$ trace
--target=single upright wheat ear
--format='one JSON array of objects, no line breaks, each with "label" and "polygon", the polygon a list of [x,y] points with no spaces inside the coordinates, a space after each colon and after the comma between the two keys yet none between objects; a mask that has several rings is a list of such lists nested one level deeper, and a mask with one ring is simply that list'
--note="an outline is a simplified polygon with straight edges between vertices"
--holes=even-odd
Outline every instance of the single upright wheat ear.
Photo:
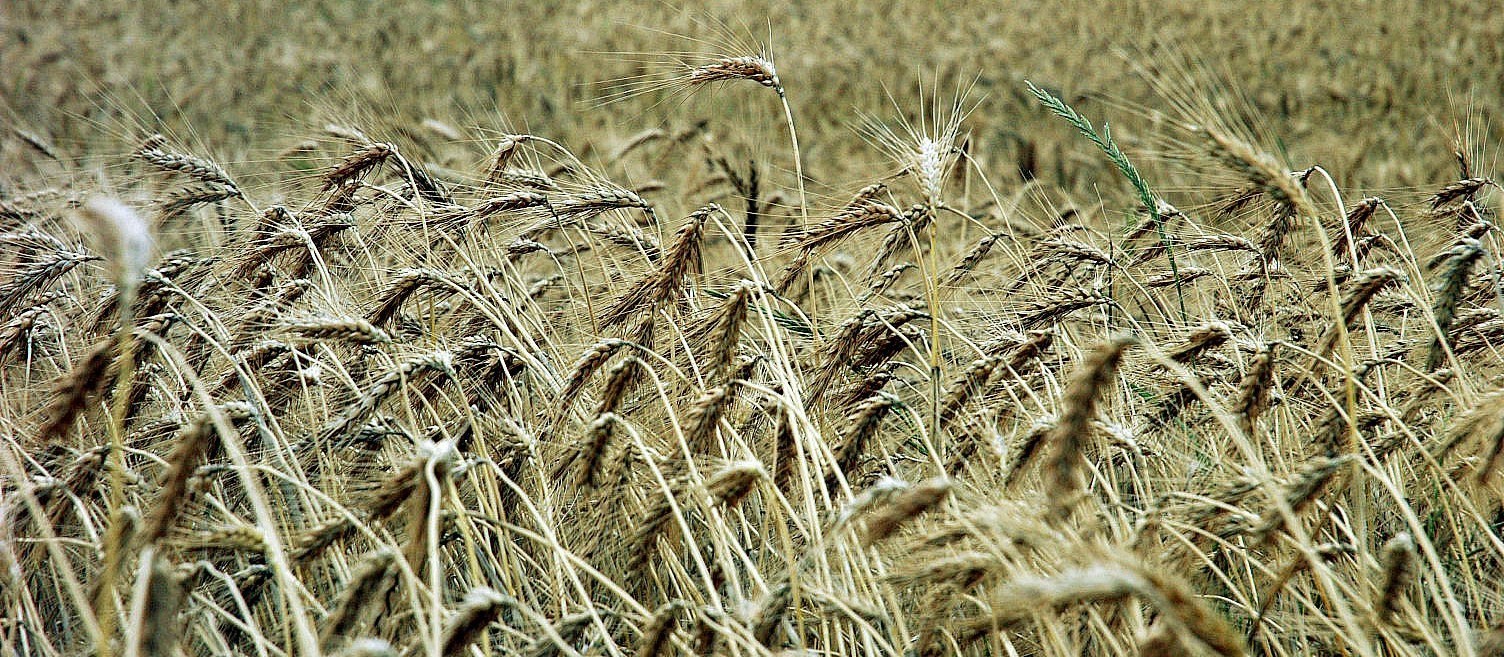
[{"label": "single upright wheat ear", "polygon": [[1252,436],[1255,425],[1259,416],[1267,407],[1274,380],[1276,342],[1270,342],[1260,346],[1258,351],[1238,385],[1238,396],[1232,408],[1238,419],[1240,428],[1245,435]]},{"label": "single upright wheat ear", "polygon": [[1438,289],[1433,311],[1437,326],[1436,334],[1427,356],[1426,367],[1429,372],[1441,367],[1445,361],[1448,344],[1447,337],[1456,314],[1460,299],[1473,266],[1484,253],[1481,243],[1476,239],[1464,238],[1443,255],[1440,279],[1437,284]]},{"label": "single upright wheat ear", "polygon": [[533,140],[532,135],[519,134],[517,135],[505,135],[499,139],[491,157],[491,163],[487,173],[486,180],[487,184],[496,184],[501,180],[510,163],[517,155],[521,146]]},{"label": "single upright wheat ear", "polygon": [[568,409],[590,380],[612,357],[631,344],[623,339],[608,338],[593,345],[577,360],[560,393],[559,399],[563,408]]},{"label": "single upright wheat ear", "polygon": [[1414,579],[1416,564],[1416,549],[1414,541],[1408,533],[1399,533],[1384,544],[1381,556],[1381,564],[1383,568],[1383,579],[1379,589],[1379,595],[1374,605],[1375,619],[1382,624],[1390,623],[1398,611],[1405,591]]},{"label": "single upright wheat ear", "polygon": [[732,399],[732,394],[735,386],[729,383],[709,388],[692,402],[685,415],[685,440],[689,450],[693,453],[700,454],[712,453],[719,423],[726,408]]},{"label": "single upright wheat ear", "polygon": [[376,604],[387,588],[394,583],[396,575],[394,568],[398,554],[394,549],[382,548],[367,554],[359,562],[323,623],[321,634],[321,644],[326,650],[332,647],[335,640],[346,635],[358,625],[366,614],[366,610]]},{"label": "single upright wheat ear", "polygon": [[182,583],[186,576],[181,573],[159,553],[147,551],[153,558],[150,564],[145,588],[142,593],[146,598],[140,605],[146,610],[141,626],[134,629],[138,643],[133,647],[135,653],[147,657],[170,657],[175,654],[181,637],[177,616],[184,603],[185,593]]},{"label": "single upright wheat ear", "polygon": [[61,437],[71,429],[75,421],[84,411],[89,398],[103,388],[107,382],[106,372],[115,354],[115,340],[107,339],[92,347],[58,384],[58,392],[46,410],[48,419],[39,432],[39,439],[46,443]]},{"label": "single upright wheat ear", "polygon": [[205,412],[180,432],[176,439],[160,484],[158,495],[140,538],[145,544],[155,544],[165,537],[187,502],[188,483],[199,462],[219,439],[212,412]]},{"label": "single upright wheat ear", "polygon": [[733,373],[733,365],[739,352],[739,345],[744,324],[748,316],[750,307],[763,289],[758,285],[749,281],[743,281],[736,286],[699,331],[699,339],[706,343],[705,376],[709,379],[728,380]]},{"label": "single upright wheat ear", "polygon": [[596,485],[600,467],[617,431],[623,423],[623,419],[614,413],[605,412],[600,414],[590,423],[585,433],[575,444],[574,452],[568,460],[562,461],[554,479],[561,479],[568,469],[573,468],[577,471],[570,483],[578,489],[588,489]]},{"label": "single upright wheat ear", "polygon": [[[901,400],[893,395],[880,392],[861,403],[848,419],[849,425],[840,444],[835,451],[835,462],[842,476],[849,478],[855,474],[856,467],[868,444],[880,428],[882,420],[891,410],[901,404]],[[834,489],[836,481],[836,474],[832,473],[826,480],[827,488]]]},{"label": "single upright wheat ear", "polygon": [[1138,340],[1130,336],[1119,336],[1094,349],[1078,367],[1061,400],[1061,411],[1058,419],[1045,440],[1051,445],[1052,452],[1047,465],[1048,489],[1051,493],[1050,506],[1056,518],[1067,515],[1082,487],[1080,470],[1085,461],[1085,451],[1090,424],[1095,419],[1098,406],[1113,381],[1125,351]]}]

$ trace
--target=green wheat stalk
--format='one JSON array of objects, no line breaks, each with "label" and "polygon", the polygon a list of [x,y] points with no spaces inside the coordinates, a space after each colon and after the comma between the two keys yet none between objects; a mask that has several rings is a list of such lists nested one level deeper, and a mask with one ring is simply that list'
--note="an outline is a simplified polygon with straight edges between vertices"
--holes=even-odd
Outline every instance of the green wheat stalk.
[{"label": "green wheat stalk", "polygon": [[1025,80],[1028,90],[1052,113],[1064,119],[1101,150],[1132,185],[1142,206],[1149,215],[1168,257],[1178,296],[1183,320],[1187,315],[1178,267],[1154,194],[1140,173],[1112,138],[1109,125],[1105,122],[1099,133],[1090,121],[1059,98]]}]

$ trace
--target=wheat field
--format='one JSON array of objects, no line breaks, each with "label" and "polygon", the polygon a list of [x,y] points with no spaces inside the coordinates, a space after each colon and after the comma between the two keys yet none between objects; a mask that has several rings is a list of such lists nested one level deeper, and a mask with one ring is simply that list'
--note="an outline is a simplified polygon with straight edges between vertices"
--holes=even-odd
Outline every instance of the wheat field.
[{"label": "wheat field", "polygon": [[1495,219],[1504,14],[1484,3],[957,3],[814,4],[440,3],[420,0],[208,3],[19,1],[0,7],[0,622],[4,655],[526,657],[1077,655],[1504,655],[1504,271]]}]

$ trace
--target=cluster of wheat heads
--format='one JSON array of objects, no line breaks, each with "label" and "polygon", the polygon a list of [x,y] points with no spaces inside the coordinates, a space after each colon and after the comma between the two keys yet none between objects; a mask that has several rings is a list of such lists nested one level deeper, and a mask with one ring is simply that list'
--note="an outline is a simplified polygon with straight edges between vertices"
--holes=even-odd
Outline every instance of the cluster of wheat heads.
[{"label": "cluster of wheat heads", "polygon": [[[1459,178],[1412,202],[1346,198],[1321,167],[1290,171],[1233,124],[1186,109],[1179,139],[1219,191],[1175,206],[1148,183],[1110,135],[1046,91],[1032,91],[1104,152],[1134,189],[1120,210],[1024,211],[1038,184],[996,188],[958,140],[963,111],[933,124],[871,130],[901,171],[821,207],[760,191],[758,174],[709,157],[714,174],[683,188],[621,186],[542,135],[509,135],[471,172],[427,165],[400,142],[339,125],[285,158],[327,157],[323,168],[257,186],[157,135],[120,159],[114,203],[81,185],[9,192],[0,203],[0,436],[0,645],[8,654],[185,655],[852,655],[1503,654],[1499,469],[1504,429],[1498,346],[1504,335],[1490,181],[1459,144]],[[769,59],[738,56],[686,68],[677,79],[690,86],[746,80],[776,91],[798,165],[790,98]],[[675,166],[700,156],[694,131],[648,130],[617,147],[605,167]],[[651,201],[655,194],[691,201],[673,214]]]}]

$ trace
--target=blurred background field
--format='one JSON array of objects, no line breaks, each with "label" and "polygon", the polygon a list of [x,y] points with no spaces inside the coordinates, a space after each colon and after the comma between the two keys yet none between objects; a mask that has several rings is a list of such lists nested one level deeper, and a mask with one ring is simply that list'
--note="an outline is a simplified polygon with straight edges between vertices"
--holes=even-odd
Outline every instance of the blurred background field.
[{"label": "blurred background field", "polygon": [[1459,127],[1486,130],[1497,143],[1504,50],[1504,16],[1488,3],[1405,0],[1378,2],[1189,1],[1087,2],[714,2],[689,4],[584,2],[279,2],[50,1],[16,0],[2,8],[0,105],[7,122],[53,142],[62,154],[75,157],[129,150],[142,132],[161,131],[239,165],[268,159],[326,121],[415,130],[428,118],[463,132],[514,130],[559,137],[587,158],[644,128],[681,129],[702,120],[750,157],[787,167],[773,106],[743,100],[757,90],[734,88],[709,100],[660,91],[601,108],[611,83],[643,72],[641,54],[724,50],[755,42],[769,44],[804,131],[808,178],[839,183],[860,179],[878,157],[852,130],[857,112],[885,116],[919,107],[916,96],[973,85],[978,107],[967,122],[974,151],[1003,177],[1024,165],[1047,183],[1077,188],[1103,166],[1027,96],[1024,78],[1056,91],[1089,116],[1111,119],[1130,146],[1148,137],[1153,112],[1165,109],[1129,63],[1150,67],[1168,55],[1197,58],[1223,77],[1295,162],[1323,163],[1347,186],[1401,188],[1437,181],[1452,170],[1451,144]]}]

